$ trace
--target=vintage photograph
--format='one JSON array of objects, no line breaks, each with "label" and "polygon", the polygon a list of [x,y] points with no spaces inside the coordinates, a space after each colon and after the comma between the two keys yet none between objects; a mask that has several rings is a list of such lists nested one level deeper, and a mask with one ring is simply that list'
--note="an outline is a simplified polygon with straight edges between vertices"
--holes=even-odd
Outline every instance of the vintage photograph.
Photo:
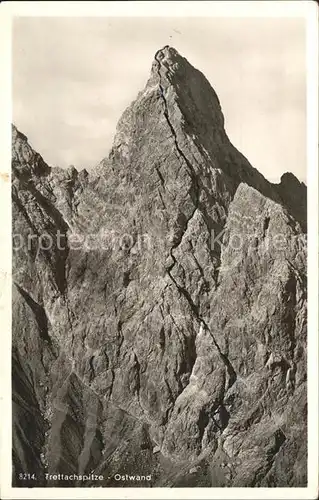
[{"label": "vintage photograph", "polygon": [[306,20],[301,17],[183,17],[182,9],[179,17],[14,17],[12,28],[12,484],[16,488],[307,488],[307,267]]}]

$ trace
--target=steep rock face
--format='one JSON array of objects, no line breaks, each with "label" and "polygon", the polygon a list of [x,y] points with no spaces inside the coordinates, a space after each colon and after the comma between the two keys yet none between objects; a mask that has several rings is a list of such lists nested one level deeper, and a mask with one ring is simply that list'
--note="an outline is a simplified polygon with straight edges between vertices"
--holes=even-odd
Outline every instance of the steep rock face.
[{"label": "steep rock face", "polygon": [[[120,119],[111,152],[91,174],[49,167],[30,147],[25,136],[13,128],[13,235],[22,235],[23,245],[14,250],[13,338],[14,456],[13,484],[24,485],[17,476],[35,462],[39,483],[51,486],[95,486],[94,482],[46,481],[44,472],[88,474],[93,470],[104,476],[102,486],[301,486],[306,484],[306,248],[306,188],[290,174],[285,174],[279,186],[269,183],[231,144],[224,129],[224,120],[218,98],[205,77],[169,46],[156,53],[148,83]],[[115,473],[152,474],[151,482],[125,483],[114,480]]]}]

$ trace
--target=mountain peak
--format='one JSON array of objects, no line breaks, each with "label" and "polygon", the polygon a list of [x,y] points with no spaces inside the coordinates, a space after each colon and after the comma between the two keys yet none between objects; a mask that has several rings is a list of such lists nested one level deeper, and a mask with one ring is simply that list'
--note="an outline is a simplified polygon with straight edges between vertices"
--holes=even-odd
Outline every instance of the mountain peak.
[{"label": "mountain peak", "polygon": [[39,176],[44,175],[49,173],[51,169],[44,161],[41,155],[35,151],[29,144],[27,136],[20,132],[14,124],[11,124],[12,132],[12,167],[13,171],[17,176],[22,175],[28,177],[32,175]]},{"label": "mountain peak", "polygon": [[197,69],[173,47],[166,45],[155,53],[152,69],[152,74],[156,74],[160,79],[163,86],[173,85],[174,89],[178,96],[181,96],[187,94],[187,98],[195,100],[198,96],[196,91],[196,87],[202,92],[209,101],[213,98],[215,104],[217,103],[220,112],[220,104],[217,96],[214,90],[202,72]]},{"label": "mountain peak", "polygon": [[224,128],[224,119],[218,98],[214,90],[204,75],[194,67],[174,48],[166,45],[155,53],[150,76],[145,87],[138,95],[136,99],[124,112],[118,124],[111,155],[119,153],[124,163],[131,162],[135,151],[138,157],[140,145],[145,153],[144,141],[148,135],[154,144],[156,138],[166,137],[171,145],[170,137],[175,136],[180,141],[184,141],[186,136],[197,142],[197,147],[204,148],[208,153],[214,149],[217,143],[226,143],[227,139]]},{"label": "mountain peak", "polygon": [[180,55],[178,51],[174,48],[167,45],[160,49],[155,53],[154,59],[158,62],[156,63],[162,64],[166,63],[168,65],[172,65],[184,62],[188,63],[186,59]]},{"label": "mountain peak", "polygon": [[287,186],[292,186],[296,187],[305,186],[303,182],[302,182],[291,172],[286,172],[281,176],[280,180],[280,184]]},{"label": "mountain peak", "polygon": [[17,127],[12,123],[11,125],[12,137],[12,141],[13,143],[19,140],[27,142],[28,140],[27,136],[23,134],[23,133],[19,131]]}]

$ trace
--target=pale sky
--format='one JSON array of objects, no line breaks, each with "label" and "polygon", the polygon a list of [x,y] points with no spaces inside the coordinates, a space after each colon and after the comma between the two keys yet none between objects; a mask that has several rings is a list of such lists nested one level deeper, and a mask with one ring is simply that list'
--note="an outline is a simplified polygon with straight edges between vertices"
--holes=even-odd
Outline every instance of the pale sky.
[{"label": "pale sky", "polygon": [[168,44],[177,49],[191,64],[204,73],[219,97],[225,118],[225,128],[231,141],[265,177],[276,183],[284,172],[291,171],[301,180],[306,180],[306,73],[305,20],[296,18],[101,18],[34,18],[15,18],[13,29],[13,122],[28,137],[31,144],[44,158],[48,164],[64,167],[73,164],[79,169],[93,167],[103,158],[108,155],[120,116],[144,86],[148,78],[155,51]]}]

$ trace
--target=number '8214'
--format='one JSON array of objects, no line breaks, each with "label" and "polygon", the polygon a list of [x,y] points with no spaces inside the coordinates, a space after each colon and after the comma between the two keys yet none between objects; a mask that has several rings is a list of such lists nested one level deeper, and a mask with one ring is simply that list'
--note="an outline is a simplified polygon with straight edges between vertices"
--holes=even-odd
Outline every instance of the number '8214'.
[{"label": "number '8214'", "polygon": [[19,475],[19,479],[22,480],[36,480],[36,475],[33,473],[20,473]]}]

